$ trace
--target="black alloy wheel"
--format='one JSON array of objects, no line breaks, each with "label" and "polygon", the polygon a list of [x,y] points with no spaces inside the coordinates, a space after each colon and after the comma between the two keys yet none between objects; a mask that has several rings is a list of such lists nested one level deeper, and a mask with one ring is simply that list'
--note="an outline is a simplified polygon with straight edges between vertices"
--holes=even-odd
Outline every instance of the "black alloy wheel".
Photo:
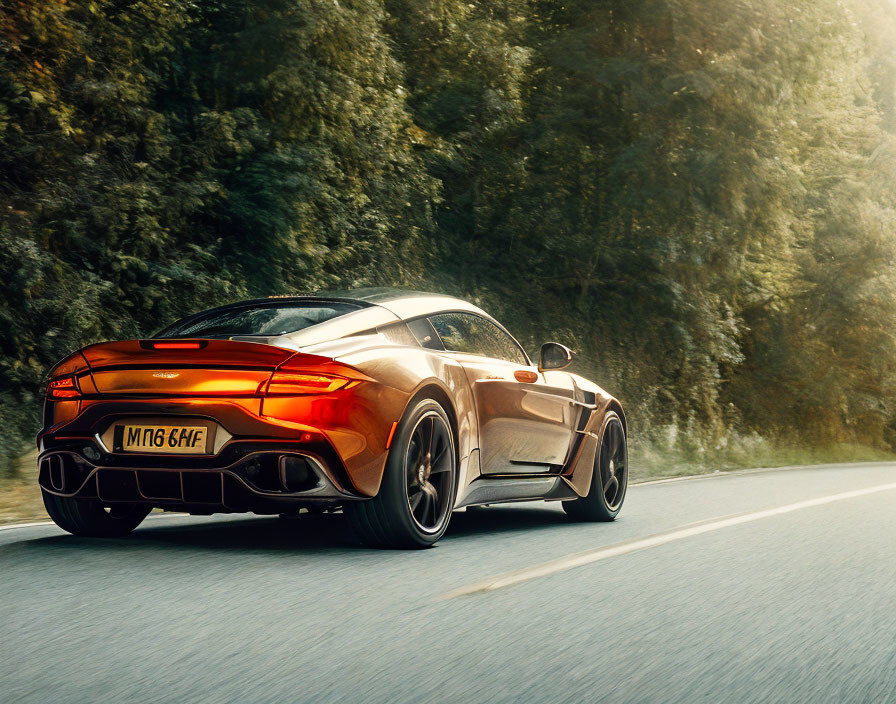
[{"label": "black alloy wheel", "polygon": [[133,531],[151,511],[151,506],[145,504],[127,503],[120,502],[105,504],[95,499],[80,499],[58,496],[42,490],[44,504],[50,518],[62,529],[76,536],[106,538],[122,537]]},{"label": "black alloy wheel", "polygon": [[627,485],[627,452],[625,435],[621,423],[618,419],[613,419],[607,424],[601,445],[599,462],[595,469],[600,471],[600,481],[606,505],[609,511],[615,511],[619,509],[623,501]]},{"label": "black alloy wheel", "polygon": [[405,462],[406,469],[408,505],[412,516],[420,529],[426,532],[433,532],[439,529],[450,506],[454,460],[450,429],[442,416],[432,409],[420,418],[412,433]]},{"label": "black alloy wheel", "polygon": [[564,511],[573,519],[587,521],[613,521],[621,509],[626,493],[628,481],[628,459],[625,429],[620,418],[615,412],[609,411],[604,420],[598,453],[596,455],[590,490],[587,495],[578,499],[563,502]]},{"label": "black alloy wheel", "polygon": [[362,501],[346,502],[344,511],[354,532],[362,542],[372,547],[391,548],[422,548],[431,546],[444,534],[450,520],[457,489],[458,465],[455,436],[449,416],[439,402],[430,398],[422,398],[410,404],[398,426],[391,444],[379,492],[373,499]]}]

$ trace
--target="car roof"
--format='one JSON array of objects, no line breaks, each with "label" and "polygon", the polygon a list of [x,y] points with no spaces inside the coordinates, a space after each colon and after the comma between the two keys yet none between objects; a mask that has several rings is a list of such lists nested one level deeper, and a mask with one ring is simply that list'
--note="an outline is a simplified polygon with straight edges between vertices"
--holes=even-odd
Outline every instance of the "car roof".
[{"label": "car roof", "polygon": [[[198,320],[206,316],[224,311],[256,306],[276,306],[281,303],[290,304],[300,304],[304,302],[343,302],[357,305],[358,309],[296,331],[263,338],[266,343],[301,349],[308,346],[374,331],[382,327],[421,317],[447,312],[465,312],[481,316],[491,321],[510,336],[528,359],[524,349],[503,325],[479,307],[462,299],[446,295],[406,289],[388,288],[361,288],[347,291],[332,290],[316,292],[312,294],[279,295],[239,301],[214,308],[201,311],[176,322],[182,324]],[[152,337],[161,337],[171,326],[167,327]],[[262,336],[242,336],[247,339],[256,337],[260,341]]]},{"label": "car roof", "polygon": [[269,304],[273,302],[298,303],[309,301],[340,301],[357,304],[362,307],[378,306],[392,312],[400,321],[446,311],[457,311],[472,312],[493,320],[491,316],[477,306],[462,299],[442,294],[397,288],[362,288],[352,290],[327,290],[305,295],[283,295],[234,303],[221,308],[240,307],[257,304]]},{"label": "car roof", "polygon": [[[294,345],[302,346],[358,334],[391,324],[437,313],[453,311],[467,312],[483,316],[503,328],[500,323],[478,307],[462,299],[440,294],[398,288],[363,288],[354,290],[336,291],[321,291],[310,294],[298,294],[280,295],[239,301],[198,312],[177,322],[185,323],[224,311],[256,306],[271,306],[297,304],[312,302],[342,302],[356,305],[358,309],[300,330],[271,338]],[[166,329],[155,335],[163,334]]]},{"label": "car roof", "polygon": [[442,294],[431,293],[408,289],[381,287],[366,287],[366,288],[319,291],[307,296],[368,302],[374,304],[409,298],[438,296]]}]

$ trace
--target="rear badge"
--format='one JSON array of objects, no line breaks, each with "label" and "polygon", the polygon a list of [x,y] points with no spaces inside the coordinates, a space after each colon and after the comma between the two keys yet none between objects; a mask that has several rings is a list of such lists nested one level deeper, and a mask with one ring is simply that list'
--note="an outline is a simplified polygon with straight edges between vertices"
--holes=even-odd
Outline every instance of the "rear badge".
[{"label": "rear badge", "polygon": [[153,373],[153,377],[169,379],[178,377],[180,373],[172,372],[160,372],[162,371]]}]

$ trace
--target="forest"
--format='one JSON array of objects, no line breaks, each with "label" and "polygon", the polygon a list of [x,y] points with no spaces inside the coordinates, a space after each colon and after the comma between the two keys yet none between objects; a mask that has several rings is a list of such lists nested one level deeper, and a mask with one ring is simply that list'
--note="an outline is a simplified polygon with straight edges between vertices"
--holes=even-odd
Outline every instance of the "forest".
[{"label": "forest", "polygon": [[0,0],[0,466],[34,445],[45,373],[60,358],[91,341],[146,336],[186,313],[246,297],[374,285],[438,291],[468,297],[496,316],[533,352],[548,339],[576,349],[576,369],[620,397],[629,415],[634,465],[712,467],[772,462],[804,451],[814,458],[896,452],[896,5],[892,0],[114,0]]}]

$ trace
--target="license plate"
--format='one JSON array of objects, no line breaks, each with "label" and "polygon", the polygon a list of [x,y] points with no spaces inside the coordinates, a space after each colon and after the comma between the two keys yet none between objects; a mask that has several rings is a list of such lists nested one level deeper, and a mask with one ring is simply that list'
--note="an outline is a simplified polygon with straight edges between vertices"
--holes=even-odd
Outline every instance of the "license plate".
[{"label": "license plate", "polygon": [[122,436],[122,450],[127,451],[153,453],[205,454],[208,428],[204,426],[131,425],[124,425]]}]

